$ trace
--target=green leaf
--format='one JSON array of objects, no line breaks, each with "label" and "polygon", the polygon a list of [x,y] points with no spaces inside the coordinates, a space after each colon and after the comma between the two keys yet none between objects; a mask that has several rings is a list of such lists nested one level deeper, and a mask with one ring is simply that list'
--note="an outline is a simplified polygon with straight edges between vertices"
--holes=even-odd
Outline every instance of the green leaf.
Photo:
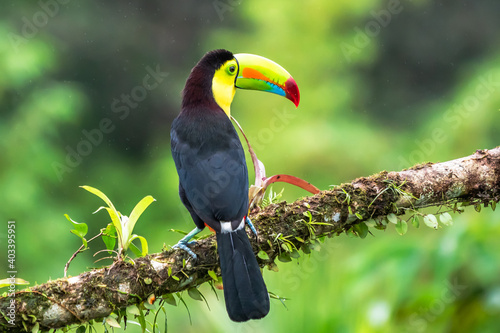
[{"label": "green leaf", "polygon": [[395,227],[397,232],[401,235],[407,234],[406,233],[408,228],[407,222],[403,220],[399,220]]},{"label": "green leaf", "polygon": [[196,288],[192,288],[188,289],[188,295],[192,298],[199,301],[203,301],[202,295],[201,295],[200,291]]},{"label": "green leaf", "polygon": [[[123,235],[122,225],[120,217],[121,215],[116,209],[111,201],[104,193],[97,189],[89,186],[79,186],[82,188],[97,196],[103,200],[109,207],[104,207],[108,212],[116,231],[118,237],[118,241],[120,249],[127,250],[123,246],[124,242]],[[101,207],[93,213],[96,213],[103,208]]]},{"label": "green leaf", "polygon": [[130,314],[135,316],[139,316],[140,315],[140,311],[137,305],[132,305],[127,308],[127,312]]},{"label": "green leaf", "polygon": [[128,235],[132,234],[135,225],[137,221],[141,215],[150,204],[156,200],[151,196],[149,195],[139,201],[133,209],[129,217],[127,225],[128,233]]},{"label": "green leaf", "polygon": [[105,321],[109,326],[117,328],[121,328],[120,324],[117,321],[114,317],[108,316],[105,320]]},{"label": "green leaf", "polygon": [[213,270],[209,270],[208,273],[211,278],[215,281],[217,282],[218,281],[218,277],[214,271]]},{"label": "green leaf", "polygon": [[418,228],[419,228],[419,219],[417,215],[413,215],[412,219],[412,223],[413,227]]},{"label": "green leaf", "polygon": [[372,218],[368,219],[368,220],[364,222],[368,227],[375,227],[376,225],[376,221]]},{"label": "green leaf", "polygon": [[116,244],[116,230],[113,224],[109,223],[106,228],[103,232],[102,239],[105,244],[107,249],[110,251],[114,249]]},{"label": "green leaf", "polygon": [[269,256],[268,255],[265,251],[261,250],[260,250],[257,255],[260,259],[265,260],[269,260]]},{"label": "green leaf", "polygon": [[290,257],[293,258],[295,258],[296,259],[300,257],[300,253],[295,249],[290,253]]},{"label": "green leaf", "polygon": [[176,294],[180,301],[182,302],[186,309],[187,310],[190,323],[192,326],[192,322],[190,312],[188,307],[186,303],[179,293]]},{"label": "green leaf", "polygon": [[307,211],[303,212],[303,215],[308,218],[309,221],[307,222],[311,222],[312,218],[312,213],[310,211]]},{"label": "green leaf", "polygon": [[128,247],[128,249],[130,249],[136,257],[141,257],[141,251],[135,244],[131,243],[130,243]]},{"label": "green leaf", "polygon": [[[136,247],[138,253],[134,252],[138,257],[142,257],[147,255],[148,253],[148,245],[146,240],[143,236],[133,235],[132,235],[129,240],[129,245],[134,246]],[[139,239],[141,243],[141,247],[142,251],[139,251],[137,247],[131,242],[135,239]]]},{"label": "green leaf", "polygon": [[83,244],[87,249],[87,241],[84,237],[87,233],[88,232],[88,228],[87,224],[83,223],[79,223],[75,221],[74,221],[66,214],[63,215],[67,218],[67,220],[71,222],[75,228],[76,229],[71,230],[70,232],[82,239]]},{"label": "green leaf", "polygon": [[142,331],[142,332],[146,332],[147,325],[145,317],[145,315],[142,309],[138,309],[140,310],[140,314],[137,318],[141,327]]},{"label": "green leaf", "polygon": [[90,186],[83,185],[85,186],[79,186],[82,188],[97,196],[103,200],[108,206],[110,208],[116,212],[116,210],[112,202],[111,201],[104,193],[97,189]]},{"label": "green leaf", "polygon": [[[8,278],[9,279],[4,279],[0,280],[0,288],[9,287],[12,283],[12,279]],[[14,280],[14,284],[17,285],[29,285],[29,282],[21,278],[15,278]]]},{"label": "green leaf", "polygon": [[424,216],[424,222],[427,226],[431,228],[436,229],[438,228],[438,222],[436,216],[432,214],[428,214]]},{"label": "green leaf", "polygon": [[393,213],[391,213],[387,215],[387,220],[391,223],[396,224],[398,223],[398,219],[396,215]]},{"label": "green leaf", "polygon": [[278,260],[282,262],[288,262],[292,261],[291,256],[290,258],[290,253],[288,252],[283,252],[278,256]]},{"label": "green leaf", "polygon": [[177,306],[177,303],[175,297],[171,294],[166,294],[162,296],[162,299],[167,303],[174,306]]},{"label": "green leaf", "polygon": [[495,211],[497,203],[498,202],[492,201],[491,203],[491,207],[493,211]]},{"label": "green leaf", "polygon": [[79,326],[76,330],[75,333],[85,333],[86,331],[86,327],[83,325]]},{"label": "green leaf", "polygon": [[281,246],[285,251],[290,252],[292,251],[292,246],[287,242],[285,242],[281,244]]},{"label": "green leaf", "polygon": [[300,237],[296,236],[295,238],[299,241],[303,243],[305,243],[305,241]]},{"label": "green leaf", "polygon": [[171,229],[168,231],[179,233],[183,235],[187,235],[189,233],[187,232],[182,230],[176,229]]},{"label": "green leaf", "polygon": [[481,205],[480,204],[476,204],[475,203],[474,208],[478,213],[481,212]]},{"label": "green leaf", "polygon": [[123,238],[123,232],[122,223],[120,218],[119,213],[112,209],[107,207],[105,207],[111,219],[112,223],[115,228],[117,234],[118,242],[120,249],[122,249],[126,250],[123,245],[124,245]]},{"label": "green leaf", "polygon": [[361,239],[363,239],[367,236],[368,232],[368,226],[364,223],[357,223],[353,228]]},{"label": "green leaf", "polygon": [[446,226],[451,226],[453,224],[452,217],[448,212],[440,214],[439,219],[442,224]]},{"label": "green leaf", "polygon": [[37,321],[33,327],[31,331],[33,333],[38,333],[39,331],[39,324]]}]

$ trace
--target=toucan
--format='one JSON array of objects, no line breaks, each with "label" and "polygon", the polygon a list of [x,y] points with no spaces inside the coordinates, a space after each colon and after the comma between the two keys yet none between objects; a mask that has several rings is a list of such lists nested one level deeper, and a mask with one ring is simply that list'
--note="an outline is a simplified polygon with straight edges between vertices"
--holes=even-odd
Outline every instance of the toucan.
[{"label": "toucan", "polygon": [[234,54],[226,50],[221,49],[207,52],[191,71],[182,94],[181,111],[171,125],[171,150],[179,178],[179,196],[194,221],[196,228],[179,241],[175,247],[186,250],[194,259],[197,255],[189,249],[192,237],[204,229],[206,225],[215,231],[227,312],[231,320],[241,322],[264,317],[270,311],[269,295],[253,250],[245,229],[245,224],[252,226],[248,216],[249,203],[248,194],[249,187],[248,174],[244,150],[231,120],[230,107],[237,88],[265,91],[284,96],[298,106],[300,98],[298,87],[291,75],[281,66],[267,58],[250,54]]}]

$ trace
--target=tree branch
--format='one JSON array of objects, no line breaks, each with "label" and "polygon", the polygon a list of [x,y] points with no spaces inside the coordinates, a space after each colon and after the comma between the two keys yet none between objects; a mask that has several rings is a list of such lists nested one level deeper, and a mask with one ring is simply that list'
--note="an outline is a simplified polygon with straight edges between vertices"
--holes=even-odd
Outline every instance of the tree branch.
[{"label": "tree branch", "polygon": [[[369,177],[364,177],[288,204],[284,202],[271,205],[260,211],[251,214],[251,218],[259,233],[258,242],[249,233],[255,252],[262,250],[269,256],[269,260],[258,259],[260,266],[272,265],[278,256],[286,262],[297,248],[307,252],[313,249],[319,237],[337,235],[343,232],[351,232],[360,235],[367,230],[365,222],[377,228],[385,229],[388,214],[402,215],[406,213],[420,214],[417,209],[432,206],[444,206],[448,210],[461,212],[461,206],[474,205],[495,206],[500,199],[500,147],[489,150],[478,150],[475,154],[459,159],[437,164],[426,163],[398,172],[381,172]],[[210,279],[209,269],[220,274],[214,236],[198,241],[192,249],[199,257],[194,263],[183,251],[168,251],[149,255],[135,260],[134,264],[122,261],[69,278],[62,278],[16,292],[15,297],[0,297],[0,327],[7,332],[19,332],[23,327],[29,330],[36,322],[42,330],[58,328],[105,317],[117,310],[145,301],[150,294],[162,295],[194,288]],[[9,308],[15,298],[15,316],[10,325]]]}]

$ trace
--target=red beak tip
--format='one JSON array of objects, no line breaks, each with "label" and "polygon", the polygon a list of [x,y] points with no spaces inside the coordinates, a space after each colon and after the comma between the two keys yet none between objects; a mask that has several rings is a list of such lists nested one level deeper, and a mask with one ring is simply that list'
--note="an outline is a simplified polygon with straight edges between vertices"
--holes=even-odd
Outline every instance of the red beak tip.
[{"label": "red beak tip", "polygon": [[299,98],[297,98],[293,101],[296,107],[297,108],[298,108],[300,100],[300,96],[297,97]]},{"label": "red beak tip", "polygon": [[297,83],[296,82],[293,78],[294,77],[290,77],[285,83],[285,86],[286,92],[288,96],[287,97],[294,103],[296,107],[298,107],[300,100],[300,95]]}]

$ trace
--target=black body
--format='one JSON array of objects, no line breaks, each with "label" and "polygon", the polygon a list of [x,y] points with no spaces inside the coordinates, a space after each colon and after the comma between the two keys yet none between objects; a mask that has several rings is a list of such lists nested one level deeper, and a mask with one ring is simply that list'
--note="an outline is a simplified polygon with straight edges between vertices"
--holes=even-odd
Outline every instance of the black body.
[{"label": "black body", "polygon": [[[263,318],[269,312],[269,296],[249,240],[244,229],[244,219],[248,210],[248,175],[244,152],[236,131],[227,115],[214,100],[211,87],[213,75],[226,61],[233,58],[232,53],[224,50],[208,52],[193,69],[187,81],[183,94],[182,111],[173,122],[171,132],[171,145],[172,153],[179,176],[179,193],[182,201],[190,213],[197,227],[203,229],[206,224],[216,231],[227,310],[230,318],[235,321]],[[220,223],[226,223],[226,227],[222,228]]]}]

